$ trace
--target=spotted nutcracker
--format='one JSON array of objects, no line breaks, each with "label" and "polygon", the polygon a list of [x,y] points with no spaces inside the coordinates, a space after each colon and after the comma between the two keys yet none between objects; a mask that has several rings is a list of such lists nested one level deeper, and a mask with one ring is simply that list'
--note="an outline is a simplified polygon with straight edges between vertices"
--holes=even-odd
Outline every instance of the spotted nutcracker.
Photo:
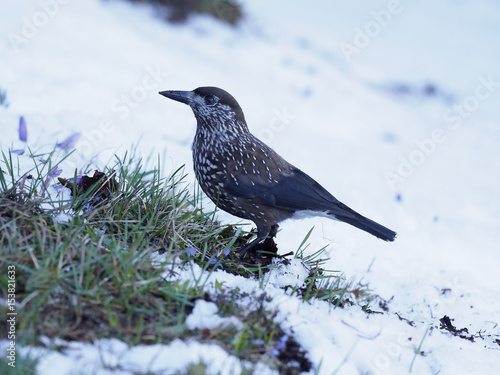
[{"label": "spotted nutcracker", "polygon": [[286,161],[273,150],[249,132],[242,109],[236,100],[228,92],[216,87],[201,87],[191,91],[163,91],[159,93],[166,97],[189,105],[193,111],[197,121],[197,128],[192,148],[195,173],[203,191],[219,208],[235,216],[253,221],[257,227],[257,238],[249,243],[239,251],[242,256],[259,243],[275,236],[280,222],[298,216],[324,216],[350,224],[386,241],[393,241],[396,236],[395,232],[359,214],[339,201],[311,177]]}]

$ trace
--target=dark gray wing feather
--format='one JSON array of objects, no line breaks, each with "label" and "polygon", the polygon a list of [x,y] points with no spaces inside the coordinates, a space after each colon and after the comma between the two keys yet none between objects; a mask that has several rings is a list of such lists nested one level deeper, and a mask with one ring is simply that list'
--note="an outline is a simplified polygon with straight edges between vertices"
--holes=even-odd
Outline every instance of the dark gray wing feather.
[{"label": "dark gray wing feather", "polygon": [[339,201],[311,177],[298,169],[294,168],[291,174],[279,177],[278,182],[257,182],[249,176],[245,176],[239,179],[238,184],[225,181],[224,186],[235,195],[240,197],[257,200],[264,205],[292,212],[306,210],[325,212],[338,220],[352,225],[386,241],[393,241],[397,233],[363,216]]},{"label": "dark gray wing feather", "polygon": [[294,169],[290,175],[280,176],[277,182],[260,179],[248,175],[238,176],[238,183],[230,179],[226,178],[223,182],[226,189],[236,196],[249,199],[256,199],[265,205],[290,211],[308,210],[319,211],[325,211],[334,209],[340,202],[318,183],[306,174],[298,169]]}]

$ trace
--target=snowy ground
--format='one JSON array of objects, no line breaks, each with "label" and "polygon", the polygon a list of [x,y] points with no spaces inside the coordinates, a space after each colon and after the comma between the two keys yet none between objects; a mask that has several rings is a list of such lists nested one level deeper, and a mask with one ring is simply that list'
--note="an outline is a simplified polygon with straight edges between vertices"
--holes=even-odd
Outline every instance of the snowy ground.
[{"label": "snowy ground", "polygon": [[[327,1],[244,1],[246,19],[236,30],[200,16],[183,25],[171,26],[153,17],[148,9],[116,1],[78,0],[3,2],[0,6],[0,87],[7,90],[9,109],[0,108],[1,149],[16,148],[18,117],[25,116],[29,131],[28,144],[33,148],[51,145],[78,131],[77,155],[66,162],[66,169],[85,166],[90,158],[96,166],[104,166],[115,153],[124,153],[141,138],[138,149],[142,156],[161,154],[166,174],[184,164],[192,179],[190,145],[196,127],[190,109],[159,96],[156,91],[171,89],[187,90],[206,85],[220,86],[234,95],[243,108],[251,130],[295,165],[307,172],[347,205],[399,232],[396,242],[387,244],[348,226],[322,218],[284,223],[276,240],[282,252],[295,250],[309,229],[315,225],[310,250],[329,244],[330,267],[369,283],[374,292],[391,301],[389,314],[367,316],[358,309],[331,310],[321,303],[307,305],[287,296],[270,282],[265,290],[276,297],[269,306],[279,308],[283,326],[303,345],[322,374],[399,374],[408,372],[421,339],[423,355],[416,356],[411,371],[417,374],[494,374],[500,366],[500,305],[498,282],[500,226],[500,47],[500,4],[494,0],[380,1],[365,5]],[[235,357],[224,362],[226,367],[217,367],[228,354],[218,347],[177,341],[167,346],[129,348],[115,340],[104,340],[94,345],[74,344],[68,352],[50,354],[40,365],[39,374],[65,374],[72,369],[93,367],[100,374],[126,374],[135,371],[184,368],[187,362],[215,358],[212,373],[236,373],[240,365]],[[474,343],[445,333],[436,328],[444,314],[454,319],[453,324],[477,336]],[[211,276],[231,287],[238,286],[257,291],[258,285],[219,272]],[[105,363],[119,364],[123,371],[99,370]],[[396,313],[414,323],[414,327],[399,320]],[[162,358],[179,358],[177,364]]]}]

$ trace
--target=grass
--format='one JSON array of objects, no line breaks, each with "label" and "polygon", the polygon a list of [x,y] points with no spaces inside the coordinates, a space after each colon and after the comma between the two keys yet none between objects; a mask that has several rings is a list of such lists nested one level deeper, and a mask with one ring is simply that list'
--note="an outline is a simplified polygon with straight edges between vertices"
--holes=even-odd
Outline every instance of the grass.
[{"label": "grass", "polygon": [[0,373],[4,375],[17,375],[21,374],[26,375],[36,375],[36,370],[35,370],[38,360],[29,356],[17,356],[15,363],[15,368],[7,364],[10,362],[4,355],[0,359]]},{"label": "grass", "polygon": [[305,250],[308,248],[307,242],[314,228],[312,228],[305,236],[296,253],[295,257],[301,260],[305,266],[309,268],[309,275],[306,279],[305,286],[294,291],[305,301],[310,301],[314,299],[324,300],[336,307],[343,307],[346,305],[351,305],[362,302],[368,304],[373,297],[369,293],[367,286],[354,281],[354,279],[348,280],[339,275],[340,271],[332,270],[327,270],[323,268],[325,264],[329,259],[323,257],[326,247],[320,249],[306,256]]},{"label": "grass", "polygon": [[[205,287],[210,274],[218,268],[242,276],[263,280],[262,275],[274,266],[270,263],[254,264],[238,258],[237,251],[251,234],[231,225],[222,225],[215,220],[214,212],[205,212],[200,203],[200,193],[191,194],[180,169],[166,178],[160,177],[159,169],[144,170],[141,160],[129,155],[116,159],[114,166],[88,176],[79,176],[75,170],[57,182],[55,175],[64,158],[57,161],[54,152],[43,155],[30,155],[33,165],[30,172],[19,175],[20,168],[15,155],[3,151],[0,175],[0,277],[2,299],[6,298],[8,266],[15,266],[17,326],[16,345],[39,345],[40,336],[69,340],[88,341],[106,337],[116,337],[131,345],[142,344],[167,343],[176,338],[194,338],[200,341],[216,342],[231,353],[254,364],[262,360],[282,372],[295,373],[306,371],[311,364],[292,337],[287,337],[273,318],[276,312],[265,309],[266,293],[256,297],[251,309],[240,309],[235,301],[242,298],[242,292],[216,285],[216,294],[208,294]],[[305,256],[308,233],[296,254],[311,271],[304,288],[291,290],[305,301],[321,299],[340,307],[364,296],[364,288],[354,287],[336,272],[324,270],[323,249]],[[243,324],[241,330],[231,326],[213,330],[190,331],[184,322],[198,299],[213,301],[220,307],[220,316],[237,316]],[[202,271],[199,277],[188,281],[166,281],[165,277],[183,267],[194,267],[195,263]],[[1,304],[0,314],[5,317],[9,306]],[[57,186],[60,193],[66,190],[66,195],[57,196],[51,186]],[[0,330],[7,330],[4,318],[0,323]],[[286,349],[291,347],[294,357],[285,355]]]}]

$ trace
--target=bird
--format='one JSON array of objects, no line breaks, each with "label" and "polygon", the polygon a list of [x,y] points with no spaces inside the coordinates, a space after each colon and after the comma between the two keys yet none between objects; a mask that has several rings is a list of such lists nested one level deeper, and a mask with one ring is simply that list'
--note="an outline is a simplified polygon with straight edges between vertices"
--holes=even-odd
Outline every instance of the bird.
[{"label": "bird", "polygon": [[237,217],[253,221],[257,229],[255,239],[245,245],[238,253],[241,257],[261,243],[265,243],[276,236],[280,222],[289,219],[316,216],[323,216],[349,224],[386,241],[394,241],[397,233],[361,215],[338,200],[311,177],[284,159],[250,132],[241,107],[232,95],[219,87],[198,87],[191,91],[166,90],[158,93],[165,97],[189,105],[194,113],[197,123],[192,149],[193,164],[196,177],[204,193],[214,202],[217,207]]}]

